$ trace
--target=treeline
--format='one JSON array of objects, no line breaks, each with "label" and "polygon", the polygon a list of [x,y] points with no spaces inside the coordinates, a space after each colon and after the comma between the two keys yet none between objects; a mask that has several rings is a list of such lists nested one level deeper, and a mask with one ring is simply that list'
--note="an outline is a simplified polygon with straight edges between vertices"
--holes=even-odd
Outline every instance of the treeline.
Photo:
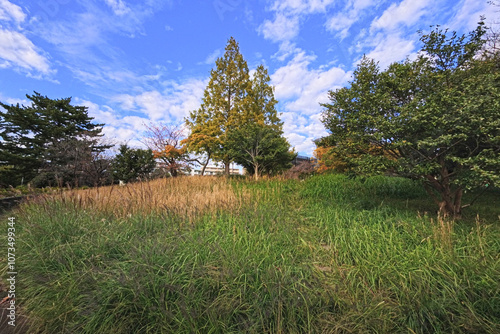
[{"label": "treeline", "polygon": [[[463,208],[471,204],[462,204],[462,197],[465,191],[498,187],[500,182],[500,70],[498,34],[491,33],[481,21],[475,30],[465,35],[436,28],[428,34],[420,34],[423,46],[416,59],[397,62],[382,70],[375,61],[365,57],[360,61],[349,86],[328,92],[330,102],[323,104],[322,121],[330,135],[316,140],[318,164],[314,168],[310,165],[294,171],[300,174],[314,171],[331,171],[355,175],[388,174],[419,180],[445,216],[459,217]],[[121,146],[119,155],[111,161],[103,154],[109,146],[100,141],[103,124],[93,124],[85,107],[70,106],[70,99],[51,100],[36,93],[28,98],[33,102],[31,107],[1,105],[6,111],[0,113],[1,130],[0,153],[0,182],[4,185],[14,185],[29,181],[39,185],[57,181],[64,185],[102,184],[114,179],[131,180],[151,174],[155,159],[161,162],[163,175],[177,176],[193,163],[201,164],[203,172],[209,161],[222,162],[228,175],[230,163],[236,162],[257,179],[263,174],[275,175],[289,168],[295,155],[283,134],[283,124],[276,110],[277,101],[265,66],[259,65],[252,76],[235,40],[231,37],[227,44],[224,55],[217,60],[199,108],[191,112],[184,121],[190,133],[186,139],[179,127],[163,124],[149,124],[143,138],[150,150],[143,151]]]},{"label": "treeline", "polygon": [[149,176],[155,168],[156,164],[152,150],[134,149],[122,145],[117,155],[113,157],[106,151],[115,145],[106,143],[102,134],[103,124],[94,124],[85,107],[71,105],[71,98],[53,100],[36,92],[26,97],[32,102],[30,106],[0,104],[6,111],[0,111],[2,126],[0,149],[0,185],[4,187],[31,183],[31,187],[60,186],[83,186],[106,185],[118,180],[128,181]]},{"label": "treeline", "polygon": [[259,66],[251,79],[247,64],[240,52],[238,43],[232,37],[227,44],[225,54],[217,60],[204,94],[203,101],[199,109],[191,112],[185,122],[191,133],[186,139],[178,126],[166,124],[148,124],[142,139],[149,149],[134,149],[122,144],[115,158],[108,153],[113,146],[103,138],[102,131],[104,124],[93,123],[93,118],[88,115],[88,107],[71,105],[71,98],[51,99],[36,92],[26,97],[32,102],[30,106],[11,105],[0,103],[4,110],[0,110],[0,185],[4,187],[30,183],[33,187],[56,186],[89,186],[110,184],[119,180],[127,182],[153,176],[177,176],[184,173],[195,163],[202,165],[202,174],[209,161],[223,162],[227,175],[231,163],[236,162],[257,179],[263,174],[274,175],[291,167],[291,162],[295,156],[283,134],[282,123],[276,110],[277,101],[274,97],[274,88],[269,85],[270,79],[264,66]]}]

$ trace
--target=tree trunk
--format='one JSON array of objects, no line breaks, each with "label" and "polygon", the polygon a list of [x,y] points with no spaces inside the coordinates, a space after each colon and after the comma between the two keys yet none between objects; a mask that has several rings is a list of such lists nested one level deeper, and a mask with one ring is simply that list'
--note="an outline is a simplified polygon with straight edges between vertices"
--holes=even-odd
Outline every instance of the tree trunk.
[{"label": "tree trunk", "polygon": [[441,194],[441,201],[439,205],[440,209],[439,208],[439,213],[442,217],[446,218],[457,219],[461,217],[461,201],[463,190],[460,188],[456,190],[454,195],[451,194],[451,191],[448,190]]},{"label": "tree trunk", "polygon": [[224,162],[225,166],[225,174],[228,178],[230,175],[230,161],[226,162]]},{"label": "tree trunk", "polygon": [[[444,218],[448,218],[457,219],[461,217],[461,205],[463,190],[461,187],[457,188],[453,193],[446,178],[440,178],[442,180],[438,180],[434,177],[430,175],[427,175],[428,182],[425,187],[428,194],[432,197],[434,201],[439,207],[438,214]],[[438,198],[432,190],[432,189],[436,190],[439,195]],[[442,182],[443,179],[446,181]]]},{"label": "tree trunk", "polygon": [[454,215],[456,218],[460,218],[461,216],[462,202],[463,190],[460,186],[455,192],[454,199]]},{"label": "tree trunk", "polygon": [[172,177],[177,177],[178,175],[178,171],[176,167],[177,166],[171,166],[170,169],[170,173]]},{"label": "tree trunk", "polygon": [[207,154],[207,159],[204,165],[202,166],[201,173],[202,177],[204,175],[205,171],[206,168],[209,163],[210,159],[210,154]]},{"label": "tree trunk", "polygon": [[259,178],[259,165],[257,164],[253,167],[255,167],[254,170],[254,177],[257,182]]}]

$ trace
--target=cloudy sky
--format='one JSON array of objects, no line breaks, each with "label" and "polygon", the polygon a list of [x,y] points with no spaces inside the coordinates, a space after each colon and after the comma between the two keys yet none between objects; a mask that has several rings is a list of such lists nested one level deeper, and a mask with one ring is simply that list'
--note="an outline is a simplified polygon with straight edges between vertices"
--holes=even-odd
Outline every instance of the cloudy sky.
[{"label": "cloudy sky", "polygon": [[73,97],[73,104],[88,106],[90,115],[98,122],[105,123],[104,134],[116,142],[138,146],[144,123],[161,122],[181,124],[190,111],[198,108],[212,68],[223,53],[227,41],[232,35],[239,42],[241,51],[251,70],[262,64],[268,68],[285,125],[285,134],[298,153],[310,155],[315,147],[312,140],[327,134],[320,120],[322,102],[327,102],[327,91],[344,86],[349,82],[353,69],[364,54],[377,60],[382,67],[415,55],[421,46],[417,30],[429,31],[431,25],[439,25],[464,33],[474,29],[481,15],[485,15],[488,23],[500,21],[500,7],[493,7],[485,0],[191,0],[0,0],[0,102],[28,104],[25,95],[36,91],[51,98]]}]

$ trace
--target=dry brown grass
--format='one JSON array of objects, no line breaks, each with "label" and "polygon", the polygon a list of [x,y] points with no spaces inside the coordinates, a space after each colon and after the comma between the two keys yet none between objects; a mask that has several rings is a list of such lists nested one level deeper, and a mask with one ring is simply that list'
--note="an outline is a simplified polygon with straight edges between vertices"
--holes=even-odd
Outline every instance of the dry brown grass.
[{"label": "dry brown grass", "polygon": [[454,220],[448,219],[438,216],[436,223],[431,217],[431,221],[433,236],[438,246],[450,251],[453,249],[453,240]]},{"label": "dry brown grass", "polygon": [[82,209],[96,211],[118,217],[124,217],[139,214],[157,213],[178,215],[187,218],[191,221],[202,214],[214,213],[220,210],[237,212],[242,206],[243,202],[250,197],[245,193],[237,193],[226,178],[218,177],[194,177],[184,177],[161,179],[145,182],[134,183],[121,186],[116,185],[82,190],[74,190],[66,191],[52,197],[67,203],[71,203]]}]

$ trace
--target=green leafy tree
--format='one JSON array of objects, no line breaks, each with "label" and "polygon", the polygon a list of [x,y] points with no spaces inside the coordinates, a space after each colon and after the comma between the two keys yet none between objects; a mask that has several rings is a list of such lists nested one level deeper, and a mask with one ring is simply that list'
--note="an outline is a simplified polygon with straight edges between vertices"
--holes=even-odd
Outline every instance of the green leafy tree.
[{"label": "green leafy tree", "polygon": [[261,125],[257,123],[247,123],[232,132],[230,145],[234,146],[233,152],[234,156],[234,161],[244,167],[251,176],[252,174],[257,181],[262,174],[274,175],[293,166],[290,162],[295,158],[296,154],[290,151],[290,145],[284,137],[270,125]]},{"label": "green leafy tree", "polygon": [[126,145],[120,145],[119,152],[114,159],[112,163],[112,175],[115,180],[120,180],[124,182],[128,182],[146,178],[155,169],[156,163],[152,149],[135,149],[131,148]]},{"label": "green leafy tree", "polygon": [[224,162],[226,175],[229,175],[230,163],[234,160],[228,142],[227,137],[230,130],[238,126],[241,122],[241,118],[250,88],[249,72],[247,64],[239,50],[239,46],[235,39],[231,37],[226,46],[224,55],[216,60],[216,68],[212,69],[209,82],[204,92],[203,101],[199,109],[192,112],[186,121],[187,126],[191,130],[191,134],[187,141],[190,149],[195,152],[203,151],[213,159]]},{"label": "green leafy tree", "polygon": [[332,149],[360,172],[377,172],[389,170],[402,176],[422,180],[429,194],[439,206],[441,213],[455,217],[460,216],[462,208],[462,197],[464,190],[488,186],[498,186],[500,179],[500,101],[498,53],[483,53],[485,27],[481,22],[475,30],[462,36],[437,28],[420,38],[424,45],[417,60],[391,64],[385,71],[381,71],[375,61],[364,58],[359,65],[350,86],[329,92],[330,103],[324,104],[323,122],[330,134],[324,141],[330,143]]},{"label": "green leafy tree", "polygon": [[26,95],[31,102],[31,106],[9,105],[0,103],[3,110],[0,110],[0,167],[0,178],[5,185],[16,185],[23,181],[27,182],[33,179],[41,171],[59,164],[75,166],[75,161],[70,152],[57,149],[69,141],[77,141],[81,144],[87,144],[89,152],[101,152],[111,146],[101,145],[95,139],[100,138],[103,124],[92,123],[93,118],[88,115],[87,106],[71,106],[71,98],[57,99],[51,99],[34,91],[34,95]]}]

